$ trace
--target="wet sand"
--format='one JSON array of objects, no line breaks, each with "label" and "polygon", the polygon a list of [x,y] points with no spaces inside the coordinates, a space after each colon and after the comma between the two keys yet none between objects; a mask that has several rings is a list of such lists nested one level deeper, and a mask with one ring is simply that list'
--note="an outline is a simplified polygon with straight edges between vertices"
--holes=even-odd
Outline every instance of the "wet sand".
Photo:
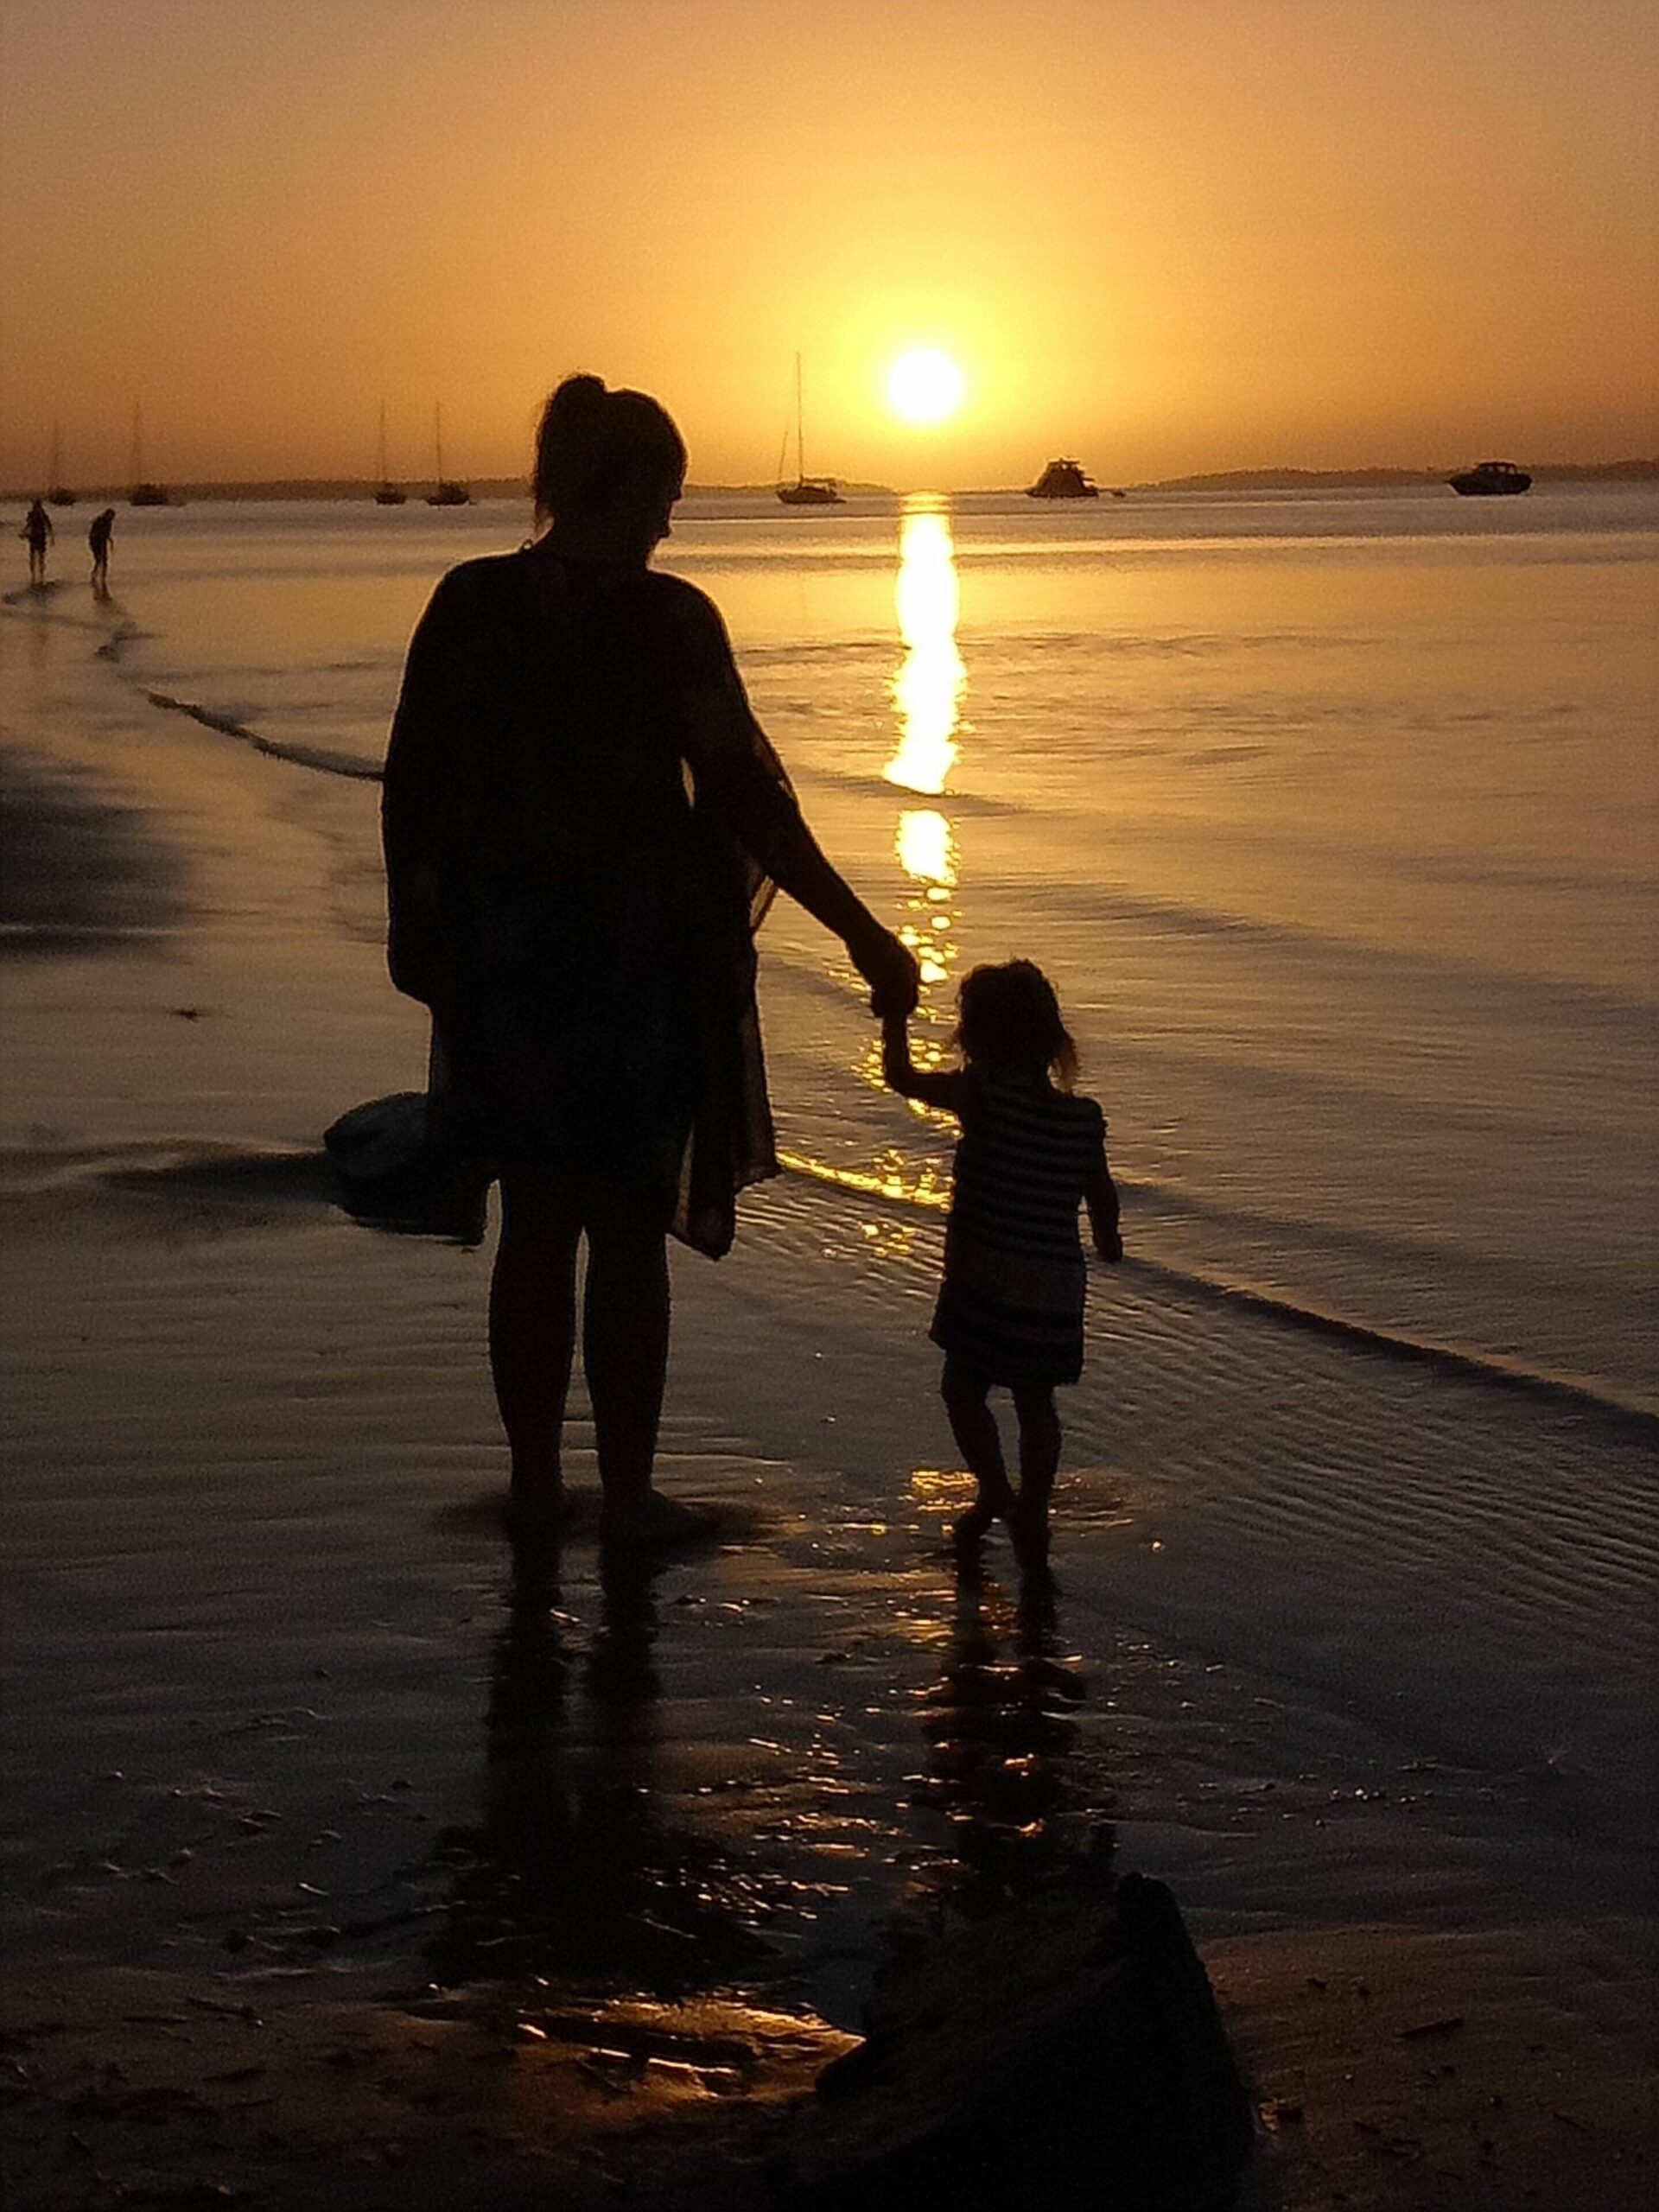
[{"label": "wet sand", "polygon": [[[586,1535],[515,1576],[499,1532],[502,1465],[480,1353],[487,1253],[365,1231],[334,1208],[315,1134],[345,1105],[419,1079],[421,1021],[380,980],[369,792],[310,791],[288,771],[180,723],[100,722],[64,642],[11,626],[0,683],[15,935],[4,977],[12,1053],[4,1140],[7,1626],[4,1645],[5,2111],[19,2205],[339,2201],[428,2202],[607,2185],[659,2122],[719,2133],[734,2103],[795,2095],[856,2027],[878,1969],[907,1945],[1112,1860],[1173,1884],[1236,2031],[1265,2122],[1258,2202],[1637,2207],[1652,2202],[1650,1928],[1623,1821],[1576,1796],[1552,1819],[1545,1777],[1510,1795],[1458,1746],[1437,1756],[1382,1698],[1347,1702],[1173,1632],[1173,1559],[1192,1608],[1295,1607],[1363,1550],[1307,1518],[1280,1585],[1229,1592],[1225,1520],[1211,1546],[1170,1499],[1105,1463],[1069,1468],[1058,1500],[1055,1586],[1023,1585],[995,1548],[980,1580],[957,1579],[942,1532],[965,1486],[938,1452],[912,1289],[833,1255],[810,1188],[759,1193],[749,1240],[721,1269],[681,1262],[664,1482],[728,1508],[719,1544],[662,1567],[607,1567]],[[573,1475],[591,1484],[590,1439],[577,1406]],[[1368,1603],[1363,1578],[1344,1586],[1357,1634]]]}]

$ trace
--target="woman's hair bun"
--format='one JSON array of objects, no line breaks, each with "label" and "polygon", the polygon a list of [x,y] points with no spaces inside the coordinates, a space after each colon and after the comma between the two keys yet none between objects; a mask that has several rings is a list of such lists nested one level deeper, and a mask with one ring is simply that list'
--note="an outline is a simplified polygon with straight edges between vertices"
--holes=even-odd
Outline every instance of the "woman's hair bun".
[{"label": "woman's hair bun", "polygon": [[676,426],[659,404],[645,394],[622,389],[610,391],[596,375],[579,373],[563,378],[545,404],[537,434],[532,486],[538,512],[545,514],[601,505],[662,486],[677,493],[685,468],[686,450]]},{"label": "woman's hair bun", "polygon": [[574,422],[584,416],[595,418],[609,396],[601,378],[588,373],[575,373],[563,379],[548,402],[548,413],[556,412],[561,419]]}]

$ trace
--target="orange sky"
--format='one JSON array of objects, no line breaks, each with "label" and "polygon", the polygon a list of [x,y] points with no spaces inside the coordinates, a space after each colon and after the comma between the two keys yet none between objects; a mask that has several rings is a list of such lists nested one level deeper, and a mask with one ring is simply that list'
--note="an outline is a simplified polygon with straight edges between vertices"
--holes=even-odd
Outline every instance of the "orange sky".
[{"label": "orange sky", "polygon": [[[451,472],[473,477],[520,469],[538,397],[574,365],[658,391],[682,422],[702,481],[768,481],[777,465],[796,348],[805,359],[810,468],[914,486],[1024,482],[1051,453],[1071,450],[1108,482],[1224,467],[1615,458],[1658,448],[1655,16],[1627,0],[7,0],[0,22],[0,482],[38,482],[56,416],[72,480],[124,477],[134,397],[143,401],[149,472],[170,478],[372,473],[378,402],[389,404],[394,474],[429,473],[433,401],[442,399]],[[927,434],[895,423],[880,397],[886,365],[917,340],[950,349],[969,379],[962,414]]]}]

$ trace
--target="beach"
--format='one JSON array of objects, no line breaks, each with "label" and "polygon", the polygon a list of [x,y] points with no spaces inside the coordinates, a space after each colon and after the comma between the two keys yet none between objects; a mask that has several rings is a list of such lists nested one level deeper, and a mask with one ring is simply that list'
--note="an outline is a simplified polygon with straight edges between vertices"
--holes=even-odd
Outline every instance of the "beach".
[{"label": "beach", "polygon": [[[1027,951],[1054,973],[1111,1122],[1128,1260],[1091,1276],[1088,1367],[1068,1402],[1051,1588],[1027,1586],[995,1542],[981,1580],[958,1579],[944,1531],[963,1499],[926,1342],[950,1133],[880,1090],[873,1030],[839,952],[781,901],[762,938],[762,1002],[786,1173],[745,1198],[737,1250],[717,1268],[678,1253],[663,1484],[728,1509],[718,1545],[651,1571],[608,1566],[580,1526],[552,1570],[514,1578],[499,1524],[505,1473],[481,1350],[489,1249],[366,1230],[338,1206],[321,1134],[347,1107],[423,1082],[424,1019],[385,982],[374,771],[402,639],[445,561],[518,543],[527,518],[504,503],[453,525],[232,509],[121,519],[111,602],[71,582],[0,604],[0,800],[4,804],[6,1596],[4,1691],[7,2113],[20,2206],[328,2199],[437,2203],[603,2175],[618,2107],[716,2130],[734,2096],[792,2096],[849,2037],[893,1948],[1108,1863],[1169,1884],[1205,1962],[1262,2114],[1259,2202],[1637,2208],[1652,2202],[1655,955],[1651,493],[1553,493],[1521,519],[1440,516],[1429,499],[1172,500],[1122,523],[918,501],[803,527],[728,504],[682,515],[665,554],[725,608],[747,681],[825,844],[883,916],[930,949],[922,1030],[943,1045],[965,965]],[[580,2014],[593,2049],[660,2047],[643,2083],[561,2072]],[[572,1478],[592,1489],[591,1427],[577,1389]],[[747,2088],[719,2053],[751,2037]]]}]

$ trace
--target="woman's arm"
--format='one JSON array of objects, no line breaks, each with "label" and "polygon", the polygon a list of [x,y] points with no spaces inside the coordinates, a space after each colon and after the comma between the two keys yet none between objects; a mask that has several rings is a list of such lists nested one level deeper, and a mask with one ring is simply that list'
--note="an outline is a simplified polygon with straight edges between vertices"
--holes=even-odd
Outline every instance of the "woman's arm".
[{"label": "woman's arm", "polygon": [[383,773],[381,824],[388,899],[388,967],[396,989],[432,1006],[442,995],[446,936],[443,891],[446,848],[444,832],[453,805],[446,770],[454,731],[443,670],[450,593],[441,582],[411,639]]},{"label": "woman's arm", "polygon": [[682,685],[683,741],[701,804],[710,804],[766,874],[844,944],[871,991],[875,1014],[907,1014],[917,1003],[920,971],[903,943],[879,922],[825,855],[805,823],[778,757],[752,712],[716,611],[701,594],[687,594],[682,604],[687,664]]}]

